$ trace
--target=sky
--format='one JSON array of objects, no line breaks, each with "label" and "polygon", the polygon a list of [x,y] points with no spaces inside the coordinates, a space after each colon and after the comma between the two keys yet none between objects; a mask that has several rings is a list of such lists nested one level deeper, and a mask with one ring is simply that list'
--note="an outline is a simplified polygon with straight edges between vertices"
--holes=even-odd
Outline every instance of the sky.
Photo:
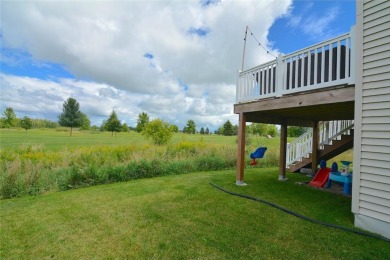
[{"label": "sky", "polygon": [[216,130],[228,120],[237,125],[238,116],[233,113],[235,98],[237,74],[242,64],[245,27],[251,29],[246,40],[245,69],[252,67],[273,59],[279,54],[287,54],[349,31],[355,23],[355,0],[336,1],[250,0],[221,1],[213,0],[181,1],[176,0],[116,1],[90,0],[44,1],[0,0],[0,51],[1,55],[0,86],[0,111],[12,106],[18,118],[26,116],[57,121],[64,103],[70,96],[80,103],[80,110],[90,118],[92,124],[99,126],[114,109],[122,123],[135,127],[139,113],[147,112],[151,119],[160,118],[183,129],[189,119],[195,121],[198,130],[202,127]]}]

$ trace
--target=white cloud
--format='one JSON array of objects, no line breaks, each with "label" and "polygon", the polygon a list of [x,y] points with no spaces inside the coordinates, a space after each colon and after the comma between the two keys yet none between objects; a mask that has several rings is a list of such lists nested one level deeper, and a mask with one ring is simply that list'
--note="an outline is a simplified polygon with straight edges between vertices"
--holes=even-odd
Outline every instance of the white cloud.
[{"label": "white cloud", "polygon": [[[77,79],[34,79],[34,75],[28,78],[17,77],[3,74],[1,78],[2,88],[1,102],[19,111],[36,111],[45,115],[59,113],[63,101],[70,96],[74,96],[88,115],[99,121],[114,109],[118,112],[118,116],[130,125],[134,125],[137,114],[144,110],[152,116],[176,122],[182,127],[188,119],[198,120],[209,127],[217,127],[221,120],[236,120],[236,116],[232,113],[235,100],[235,88],[236,72],[240,68],[245,25],[249,25],[261,42],[268,46],[268,30],[276,18],[287,13],[292,0],[277,0],[273,1],[224,1],[202,6],[199,1],[87,1],[80,2],[18,1],[9,1],[2,3],[1,16],[1,42],[7,48],[25,50],[35,62],[47,62],[64,65]],[[246,68],[272,58],[264,52],[259,52],[258,46],[248,44]],[[49,111],[41,111],[34,98],[28,95],[37,95],[44,106],[50,107]]]},{"label": "white cloud", "polygon": [[306,7],[299,13],[294,14],[292,9],[288,14],[289,19],[287,25],[292,28],[301,30],[304,34],[317,41],[321,41],[328,38],[333,37],[337,32],[333,31],[331,24],[335,21],[340,13],[340,10],[338,6],[333,7],[325,10],[321,10],[321,13],[313,12],[313,8],[314,4],[311,2],[306,5]]}]

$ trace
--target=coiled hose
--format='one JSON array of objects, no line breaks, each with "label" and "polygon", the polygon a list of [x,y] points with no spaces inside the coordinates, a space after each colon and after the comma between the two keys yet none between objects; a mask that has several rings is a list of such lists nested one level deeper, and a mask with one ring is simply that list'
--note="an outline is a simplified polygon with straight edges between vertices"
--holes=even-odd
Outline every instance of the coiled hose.
[{"label": "coiled hose", "polygon": [[370,237],[385,241],[390,243],[390,239],[386,238],[382,236],[365,232],[354,229],[349,228],[333,224],[320,221],[303,215],[295,212],[283,207],[271,202],[258,198],[247,195],[234,192],[226,190],[212,183],[208,183],[218,189],[228,194],[251,200],[252,200],[263,203],[278,209],[284,212],[294,216],[310,222],[328,227],[334,228],[364,236]]}]

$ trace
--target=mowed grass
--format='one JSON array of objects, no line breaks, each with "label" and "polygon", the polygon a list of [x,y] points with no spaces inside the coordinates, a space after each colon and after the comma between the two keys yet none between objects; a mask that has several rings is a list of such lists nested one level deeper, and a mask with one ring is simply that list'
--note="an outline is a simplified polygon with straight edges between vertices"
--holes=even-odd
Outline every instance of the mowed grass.
[{"label": "mowed grass", "polygon": [[203,259],[389,259],[390,253],[389,244],[383,241],[321,226],[299,219],[267,205],[225,194],[209,185],[209,181],[228,190],[263,198],[300,213],[320,220],[353,228],[353,217],[350,211],[350,198],[320,191],[309,187],[295,184],[295,182],[308,180],[306,176],[295,174],[288,174],[289,182],[277,182],[278,168],[246,169],[245,179],[249,186],[239,187],[234,185],[236,171],[201,172],[182,175],[160,177],[92,187],[31,197],[25,197],[0,201],[1,230],[0,235],[1,259]]}]

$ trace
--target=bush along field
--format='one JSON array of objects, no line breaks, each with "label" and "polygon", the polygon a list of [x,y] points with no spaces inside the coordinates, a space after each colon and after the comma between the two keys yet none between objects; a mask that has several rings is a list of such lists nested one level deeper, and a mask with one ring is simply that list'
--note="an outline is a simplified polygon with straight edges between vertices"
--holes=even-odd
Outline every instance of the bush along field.
[{"label": "bush along field", "polygon": [[[236,164],[236,137],[217,136],[183,135],[176,134],[170,144],[162,146],[149,144],[140,134],[132,133],[116,138],[111,137],[107,133],[97,134],[76,133],[71,137],[64,133],[47,130],[33,131],[26,134],[22,131],[13,130],[1,131],[2,145],[0,152],[0,195],[1,199],[30,195],[34,195],[101,184],[126,181],[134,179],[189,173],[199,171],[207,171],[227,169],[233,169]],[[267,156],[261,161],[260,166],[277,166],[278,160],[277,139],[256,138],[247,148],[249,154],[261,143],[268,146]],[[247,159],[249,164],[250,159],[248,154]]]}]

